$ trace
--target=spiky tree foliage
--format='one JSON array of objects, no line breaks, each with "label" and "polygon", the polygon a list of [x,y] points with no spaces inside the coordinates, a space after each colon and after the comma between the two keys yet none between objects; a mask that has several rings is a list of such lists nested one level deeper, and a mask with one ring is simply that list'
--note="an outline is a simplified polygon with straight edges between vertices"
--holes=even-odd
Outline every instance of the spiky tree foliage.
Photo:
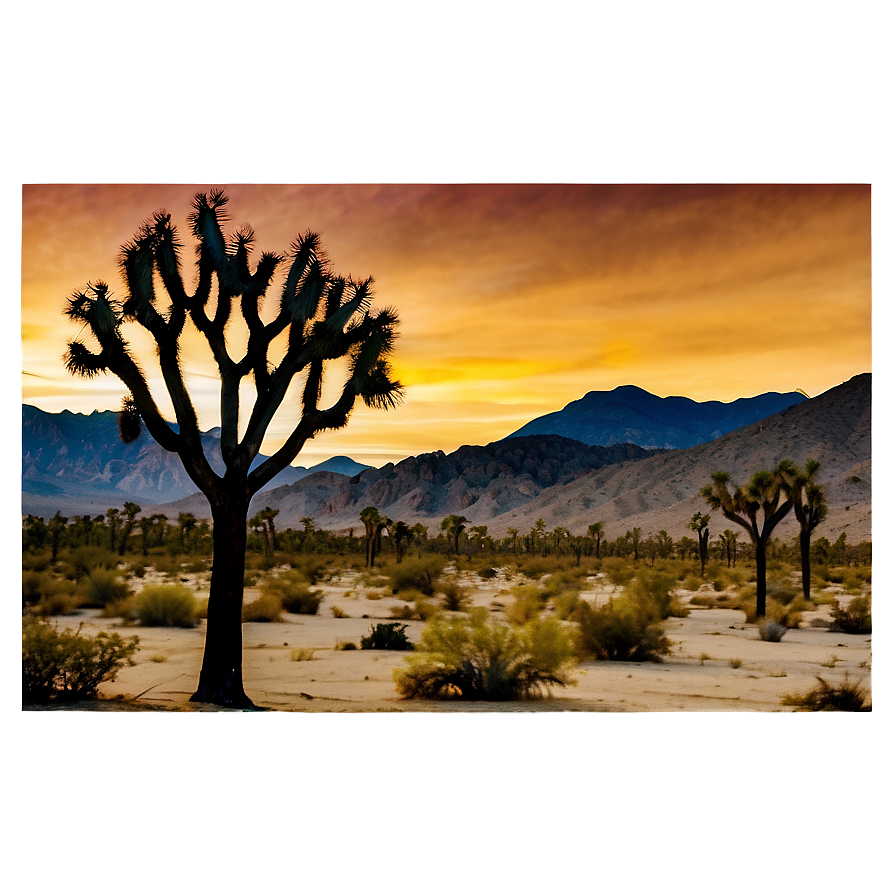
[{"label": "spiky tree foliage", "polygon": [[394,542],[396,553],[396,562],[401,564],[404,554],[404,545],[412,537],[412,529],[406,522],[399,520],[393,524],[390,530]]},{"label": "spiky tree foliage", "polygon": [[688,524],[689,529],[696,532],[698,536],[699,555],[701,564],[701,577],[705,572],[705,566],[708,559],[709,528],[710,514],[701,514],[698,512],[693,515]]},{"label": "spiky tree foliage", "polygon": [[747,531],[755,547],[757,587],[757,617],[764,617],[766,610],[766,553],[772,531],[791,511],[794,502],[790,499],[785,475],[789,461],[784,461],[772,471],[760,471],[754,474],[746,485],[736,487],[733,492],[729,491],[730,476],[724,472],[718,472],[712,475],[712,483],[702,489],[701,494],[713,510],[721,510],[726,519],[738,524]]},{"label": "spiky tree foliage", "polygon": [[810,597],[810,550],[812,533],[826,517],[828,512],[823,487],[814,479],[821,466],[817,460],[809,458],[805,463],[804,467],[800,469],[792,465],[785,470],[793,505],[794,512],[800,526],[799,540],[801,564],[803,596],[808,601]]},{"label": "spiky tree foliage", "polygon": [[366,559],[366,565],[371,568],[374,564],[379,545],[379,541],[382,531],[386,526],[387,521],[380,514],[376,507],[368,506],[361,511],[360,518],[365,527]]},{"label": "spiky tree foliage", "polygon": [[595,558],[600,559],[601,543],[605,529],[605,522],[601,521],[589,525],[587,532],[590,537],[595,539]]},{"label": "spiky tree foliage", "polygon": [[729,529],[725,529],[718,537],[721,546],[725,553],[728,568],[736,566],[737,552],[737,540],[738,534]]},{"label": "spiky tree foliage", "polygon": [[440,527],[453,542],[454,552],[457,555],[459,547],[459,538],[461,534],[465,529],[465,525],[468,521],[466,517],[460,515],[452,514],[442,520]]},{"label": "spiky tree foliage", "polygon": [[57,510],[53,517],[49,521],[48,527],[51,539],[51,560],[55,563],[57,559],[60,543],[66,527],[68,519],[62,516],[60,511]]},{"label": "spiky tree foliage", "polygon": [[[388,359],[395,341],[397,317],[393,310],[371,311],[372,281],[340,277],[331,272],[316,233],[306,232],[294,241],[287,256],[265,251],[252,269],[253,231],[245,225],[227,238],[224,233],[226,197],[221,189],[195,195],[189,224],[197,244],[192,288],[188,285],[181,259],[182,243],[168,212],[158,211],[120,251],[120,268],[126,287],[123,302],[114,298],[106,282],[94,282],[68,300],[67,315],[90,332],[98,345],[90,348],[80,341],[70,342],[65,360],[71,373],[90,378],[107,371],[121,378],[129,392],[121,411],[121,437],[134,440],[143,425],[162,447],[178,454],[188,475],[210,502],[214,527],[214,554],[205,651],[198,689],[191,699],[233,706],[252,706],[243,689],[241,623],[248,507],[251,497],[294,459],[305,443],[319,432],[344,427],[359,396],[368,407],[390,409],[401,400],[401,386],[392,376]],[[221,452],[226,472],[218,476],[203,451],[197,417],[182,371],[181,342],[188,320],[205,339],[221,376]],[[164,419],[124,335],[123,325],[136,322],[155,340],[160,370],[174,409],[176,426]],[[279,450],[253,469],[263,439],[292,382],[305,380],[295,408],[296,423]],[[330,361],[344,361],[348,373],[332,406],[320,407],[325,368]],[[256,398],[240,434],[240,385],[245,378],[254,382]],[[285,268],[282,286],[269,315],[263,302],[277,272]],[[244,350],[227,325],[235,319],[248,331]],[[275,358],[270,350],[275,340],[286,348]],[[156,293],[163,286],[166,300]]]},{"label": "spiky tree foliage", "polygon": [[141,511],[141,507],[134,502],[126,501],[123,506],[123,510],[125,518],[118,544],[118,553],[123,556],[126,551],[129,538],[136,524],[136,515]]}]

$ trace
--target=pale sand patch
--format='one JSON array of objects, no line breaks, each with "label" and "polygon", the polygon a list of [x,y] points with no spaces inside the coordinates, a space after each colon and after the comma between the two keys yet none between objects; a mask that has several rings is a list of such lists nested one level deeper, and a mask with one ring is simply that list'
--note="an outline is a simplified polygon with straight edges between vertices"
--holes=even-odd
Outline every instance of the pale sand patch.
[{"label": "pale sand patch", "polygon": [[[584,662],[573,672],[578,685],[553,689],[551,698],[505,703],[404,700],[395,691],[391,671],[408,659],[402,651],[334,650],[338,641],[359,642],[377,622],[392,620],[389,609],[402,603],[387,591],[357,584],[357,576],[349,573],[317,586],[325,595],[317,616],[287,614],[280,623],[244,623],[244,689],[257,705],[277,710],[311,712],[600,711],[655,712],[678,711],[782,711],[781,697],[814,688],[817,674],[838,683],[846,672],[870,690],[871,636],[844,635],[808,625],[813,617],[828,618],[827,606],[806,614],[801,628],[788,631],[780,643],[761,642],[755,625],[746,625],[742,611],[693,607],[688,618],[666,620],[665,628],[674,652],[661,663]],[[114,682],[101,685],[102,696],[127,695],[136,705],[178,710],[196,710],[188,701],[197,683],[205,635],[205,622],[194,629],[144,628],[98,618],[98,611],[87,610],[74,617],[59,617],[54,622],[69,628],[82,623],[85,634],[103,630],[141,637],[135,666],[123,669]],[[496,619],[504,620],[496,603],[510,603],[510,586],[524,580],[499,578],[483,581],[468,572],[458,577],[470,590],[474,605],[489,607]],[[609,599],[615,590],[598,579],[590,579],[581,597],[599,604]],[[411,641],[417,641],[425,623],[413,620],[402,622]],[[290,657],[295,649],[314,650],[313,658],[295,662]],[[336,619],[331,612],[335,604],[349,616]],[[254,599],[256,589],[247,589],[246,600]],[[833,669],[823,665],[838,657]],[[738,668],[731,667],[731,660],[741,660]]]}]

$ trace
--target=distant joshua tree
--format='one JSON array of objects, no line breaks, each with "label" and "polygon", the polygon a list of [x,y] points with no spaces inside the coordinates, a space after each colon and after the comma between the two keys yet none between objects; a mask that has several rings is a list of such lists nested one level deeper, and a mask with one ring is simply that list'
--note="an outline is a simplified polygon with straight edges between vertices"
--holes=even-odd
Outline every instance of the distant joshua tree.
[{"label": "distant joshua tree", "polygon": [[[120,268],[126,285],[124,301],[115,300],[106,282],[94,282],[68,299],[67,316],[90,331],[99,349],[74,341],[67,346],[66,365],[71,373],[87,377],[110,371],[128,388],[119,419],[120,436],[127,442],[137,439],[142,424],[162,447],[179,455],[187,474],[209,501],[213,523],[213,562],[204,657],[197,690],[191,699],[234,707],[252,707],[243,687],[241,617],[249,503],[253,495],[289,464],[314,434],[344,427],[358,397],[373,408],[390,409],[401,399],[401,385],[392,378],[388,357],[393,347],[398,316],[391,310],[371,312],[372,281],[338,277],[329,270],[317,234],[309,232],[295,239],[287,257],[265,251],[253,270],[249,263],[255,235],[247,225],[226,238],[223,231],[227,198],[221,189],[195,195],[189,224],[197,243],[193,292],[189,292],[182,272],[181,239],[167,212],[159,210],[120,251]],[[221,454],[226,471],[217,475],[201,445],[198,418],[184,381],[180,341],[188,319],[207,342],[221,378]],[[121,330],[126,322],[137,322],[156,342],[158,362],[176,417],[176,427],[164,419],[149,388],[149,382]],[[304,379],[300,396],[292,403],[298,420],[281,448],[253,469],[265,434],[296,377]],[[334,405],[319,408],[326,363],[344,359],[347,374]],[[262,319],[263,299],[282,263],[288,262],[282,289],[268,322]],[[246,377],[254,381],[256,397],[240,438],[240,384]],[[285,347],[278,361],[269,354],[275,341]],[[163,287],[169,301],[163,307],[157,288]],[[248,334],[244,344],[236,335],[243,325]],[[232,318],[241,318],[240,327],[228,328]]]},{"label": "distant joshua tree", "polygon": [[360,518],[365,527],[366,557],[366,565],[371,568],[374,564],[379,545],[381,533],[387,524],[387,520],[381,516],[377,508],[369,505],[361,511]]},{"label": "distant joshua tree", "polygon": [[721,510],[725,517],[746,529],[755,547],[757,586],[756,615],[764,618],[766,611],[766,554],[772,531],[790,512],[793,506],[786,475],[793,465],[788,461],[784,461],[772,471],[758,471],[746,485],[736,487],[733,492],[729,491],[730,476],[724,472],[718,472],[712,475],[712,483],[702,489],[701,494],[713,510]]},{"label": "distant joshua tree", "polygon": [[440,527],[453,542],[454,549],[454,553],[457,554],[459,549],[459,540],[461,533],[465,530],[465,525],[468,521],[466,517],[453,514],[442,520]]},{"label": "distant joshua tree", "polygon": [[803,469],[794,467],[789,471],[788,480],[795,514],[800,526],[799,544],[800,548],[803,596],[808,601],[810,596],[810,545],[812,533],[826,517],[828,511],[822,486],[813,479],[820,468],[820,463],[814,459],[808,459]]},{"label": "distant joshua tree", "polygon": [[697,533],[698,539],[699,554],[701,566],[701,576],[705,575],[705,568],[708,557],[709,529],[710,514],[701,515],[698,511],[692,517],[688,524],[688,528]]},{"label": "distant joshua tree", "polygon": [[589,536],[595,539],[595,558],[600,559],[601,543],[605,529],[605,524],[603,521],[599,521],[589,525],[587,532]]}]

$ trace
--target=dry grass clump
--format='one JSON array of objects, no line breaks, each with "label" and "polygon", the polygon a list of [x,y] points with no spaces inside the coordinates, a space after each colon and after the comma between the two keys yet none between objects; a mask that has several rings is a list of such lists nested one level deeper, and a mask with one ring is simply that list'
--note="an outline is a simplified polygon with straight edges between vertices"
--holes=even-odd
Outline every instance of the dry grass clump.
[{"label": "dry grass clump", "polygon": [[331,608],[331,611],[334,618],[341,618],[339,619],[349,618],[348,614],[337,605],[333,605]]},{"label": "dry grass clump", "polygon": [[316,615],[323,598],[322,593],[318,590],[312,590],[310,580],[304,578],[301,573],[293,571],[285,571],[266,580],[261,589],[262,596],[270,600],[278,599],[282,609],[290,613],[309,615]]},{"label": "dry grass clump", "polygon": [[263,593],[254,601],[242,605],[242,622],[279,622],[282,618],[283,608],[280,598],[274,593]]},{"label": "dry grass clump", "polygon": [[193,592],[182,584],[157,584],[145,586],[134,602],[137,619],[141,625],[149,627],[178,627],[185,628],[194,627],[197,623],[197,603]]},{"label": "dry grass clump", "polygon": [[851,634],[867,634],[872,633],[871,598],[867,596],[861,596],[852,599],[845,609],[840,608],[839,601],[835,603],[832,615],[834,619],[830,630]]},{"label": "dry grass clump", "polygon": [[43,617],[74,614],[81,605],[81,598],[76,594],[73,582],[58,578],[46,572],[25,571],[23,575],[22,585],[23,607],[27,607],[32,614]]},{"label": "dry grass clump", "polygon": [[469,606],[471,598],[468,590],[452,579],[453,580],[443,580],[438,583],[438,592],[442,594],[442,605],[445,610],[456,612],[464,610]]},{"label": "dry grass clump", "polygon": [[294,662],[309,661],[314,659],[314,648],[296,648],[291,651],[290,656],[290,660]]},{"label": "dry grass clump", "polygon": [[760,620],[758,626],[759,636],[761,640],[769,642],[780,642],[787,631],[787,627],[776,620],[767,617]]},{"label": "dry grass clump", "polygon": [[642,662],[646,661],[661,662],[663,656],[671,653],[671,643],[664,633],[655,609],[623,596],[597,608],[585,603],[580,606],[574,616],[580,630],[580,650],[586,656],[601,660]]},{"label": "dry grass clump", "polygon": [[437,617],[424,628],[416,653],[405,667],[394,669],[393,676],[399,693],[404,697],[477,699],[493,701],[504,701],[538,696],[547,692],[551,684],[564,686],[572,682],[568,673],[574,662],[574,646],[565,628],[554,619],[534,620],[523,627],[510,627],[490,622],[486,608],[476,608],[467,616]]},{"label": "dry grass clump", "polygon": [[510,590],[514,600],[506,606],[504,611],[507,619],[512,625],[520,626],[538,618],[546,603],[546,594],[537,585],[517,585]]},{"label": "dry grass clump", "polygon": [[123,600],[129,595],[129,589],[126,583],[121,579],[121,575],[117,570],[98,567],[88,573],[82,584],[85,606],[102,608]]},{"label": "dry grass clump", "polygon": [[819,686],[803,694],[788,694],[782,700],[782,705],[795,707],[801,711],[871,711],[867,690],[858,684],[850,681],[848,673],[846,673],[840,685],[832,685],[820,676],[816,676]]},{"label": "dry grass clump", "polygon": [[446,559],[436,556],[427,556],[419,558],[406,559],[400,564],[391,564],[385,568],[384,572],[388,579],[388,583],[394,594],[409,589],[416,589],[428,597],[433,596],[436,590],[438,581],[446,565]]}]

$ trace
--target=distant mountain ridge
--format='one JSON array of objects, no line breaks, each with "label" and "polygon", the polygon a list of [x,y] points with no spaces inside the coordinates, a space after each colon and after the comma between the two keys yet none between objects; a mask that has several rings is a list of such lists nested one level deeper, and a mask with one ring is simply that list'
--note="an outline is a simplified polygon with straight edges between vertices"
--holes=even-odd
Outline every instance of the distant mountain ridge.
[{"label": "distant mountain ridge", "polygon": [[[22,477],[23,511],[27,513],[85,512],[99,506],[103,509],[131,500],[147,504],[168,503],[195,493],[197,488],[187,475],[177,455],[164,450],[144,430],[134,443],[121,443],[118,431],[118,414],[113,411],[95,411],[89,415],[64,411],[53,414],[29,405],[22,405]],[[310,468],[288,467],[272,480],[267,489],[291,483],[320,470],[354,475],[368,467],[339,455]],[[224,467],[220,449],[220,428],[216,427],[202,434],[201,440],[205,453],[216,472],[223,473]],[[253,467],[266,459],[260,454]]]},{"label": "distant mountain ridge", "polygon": [[562,410],[534,419],[506,438],[511,438],[539,434],[553,434],[575,439],[590,445],[636,444],[646,448],[687,448],[716,439],[733,430],[757,421],[807,400],[800,392],[781,393],[771,392],[730,402],[712,401],[699,402],[680,396],[661,398],[636,386],[624,385],[609,391],[593,391],[565,406]]}]

